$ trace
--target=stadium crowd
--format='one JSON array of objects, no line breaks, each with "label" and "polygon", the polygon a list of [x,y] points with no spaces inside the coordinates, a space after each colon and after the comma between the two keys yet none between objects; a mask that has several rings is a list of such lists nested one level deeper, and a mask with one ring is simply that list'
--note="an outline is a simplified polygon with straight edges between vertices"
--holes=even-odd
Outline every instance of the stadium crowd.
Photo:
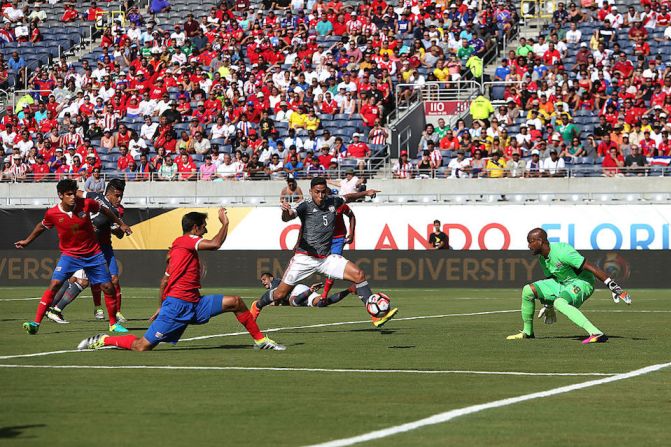
[{"label": "stadium crowd", "polygon": [[579,4],[558,2],[549,27],[536,39],[520,38],[519,44],[500,59],[494,73],[494,79],[502,84],[491,89],[489,97],[480,96],[471,103],[470,110],[473,121],[469,128],[462,119],[452,128],[441,119],[436,126],[427,124],[414,161],[405,150],[392,170],[396,178],[427,177],[441,173],[451,177],[516,177],[565,176],[569,168],[592,175],[614,176],[659,173],[671,162],[671,67],[667,64],[671,53],[671,13],[666,3],[642,1],[640,7],[631,5],[623,12],[607,0]]},{"label": "stadium crowd", "polygon": [[[502,2],[435,2],[367,0],[353,4],[322,0],[262,1],[263,11],[259,11],[246,0],[220,3],[203,12],[169,16],[173,5],[167,0],[153,0],[147,11],[125,2],[125,16],[117,16],[101,34],[98,50],[80,61],[54,60],[52,65],[28,70],[18,48],[2,66],[27,80],[32,90],[19,97],[13,110],[8,109],[0,123],[2,181],[43,181],[68,177],[85,180],[101,173],[133,180],[216,180],[314,176],[349,168],[376,168],[374,158],[386,155],[384,148],[389,136],[384,119],[395,107],[394,87],[398,82],[453,81],[473,75],[477,60],[516,22],[514,8]],[[45,17],[40,4],[14,1],[3,4],[4,42],[22,41],[25,26],[38,30]],[[80,9],[65,2],[61,22],[101,22],[106,6],[93,3]]]}]

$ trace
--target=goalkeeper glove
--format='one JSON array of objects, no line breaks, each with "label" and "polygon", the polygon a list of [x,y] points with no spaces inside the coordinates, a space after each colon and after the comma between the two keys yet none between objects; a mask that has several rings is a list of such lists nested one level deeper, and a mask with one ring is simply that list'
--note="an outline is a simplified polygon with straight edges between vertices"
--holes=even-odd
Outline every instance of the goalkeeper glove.
[{"label": "goalkeeper glove", "polygon": [[553,324],[557,321],[556,314],[554,307],[549,305],[544,305],[540,310],[537,317],[538,318],[543,320],[545,324]]},{"label": "goalkeeper glove", "polygon": [[608,287],[612,294],[612,297],[615,303],[619,303],[621,298],[627,305],[631,304],[631,297],[628,292],[622,289],[615,281],[608,277],[603,283]]}]

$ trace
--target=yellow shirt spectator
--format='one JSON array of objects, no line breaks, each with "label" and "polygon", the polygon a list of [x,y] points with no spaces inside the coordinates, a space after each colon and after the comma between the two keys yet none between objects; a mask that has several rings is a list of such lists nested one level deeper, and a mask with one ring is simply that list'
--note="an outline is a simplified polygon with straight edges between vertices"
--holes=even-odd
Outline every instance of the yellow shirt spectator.
[{"label": "yellow shirt spectator", "polygon": [[480,95],[471,102],[470,108],[470,112],[474,120],[487,120],[491,114],[495,111],[490,101],[484,96]]},{"label": "yellow shirt spectator", "polygon": [[312,116],[308,115],[309,116],[306,116],[304,121],[305,125],[306,130],[313,130],[315,131],[319,128],[320,120],[316,115]]},{"label": "yellow shirt spectator", "polygon": [[446,81],[450,79],[450,75],[449,70],[448,68],[435,68],[433,72],[434,75],[438,81]]},{"label": "yellow shirt spectator", "polygon": [[289,128],[297,129],[306,127],[306,115],[296,111],[295,111],[290,115],[289,122]]},{"label": "yellow shirt spectator", "polygon": [[504,159],[494,155],[487,161],[486,168],[488,172],[488,177],[493,178],[500,178],[504,176],[506,163]]}]

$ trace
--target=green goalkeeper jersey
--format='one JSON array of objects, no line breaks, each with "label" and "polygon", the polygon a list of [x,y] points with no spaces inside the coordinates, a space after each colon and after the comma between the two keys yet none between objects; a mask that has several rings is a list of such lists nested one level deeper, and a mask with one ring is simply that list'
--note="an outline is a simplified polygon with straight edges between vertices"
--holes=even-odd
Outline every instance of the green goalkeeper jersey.
[{"label": "green goalkeeper jersey", "polygon": [[550,243],[550,252],[547,259],[541,255],[539,257],[540,264],[546,277],[555,279],[558,282],[564,284],[575,279],[580,279],[594,285],[594,275],[590,272],[581,269],[585,261],[584,257],[570,245],[566,243],[558,242],[560,243]]}]

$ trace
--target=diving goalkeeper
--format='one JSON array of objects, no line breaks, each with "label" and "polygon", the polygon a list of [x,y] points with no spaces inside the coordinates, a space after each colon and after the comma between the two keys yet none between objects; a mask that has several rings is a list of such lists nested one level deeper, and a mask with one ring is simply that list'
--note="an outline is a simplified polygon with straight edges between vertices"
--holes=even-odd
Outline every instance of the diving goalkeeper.
[{"label": "diving goalkeeper", "polygon": [[564,315],[575,324],[585,330],[589,335],[582,344],[607,342],[608,337],[585,317],[579,308],[593,293],[595,278],[603,282],[609,288],[616,303],[622,300],[628,304],[632,303],[630,295],[602,270],[589,262],[568,243],[549,243],[546,231],[537,227],[528,233],[527,240],[530,251],[535,255],[539,255],[539,262],[547,279],[542,280],[523,286],[521,312],[524,326],[522,332],[507,337],[508,340],[519,340],[534,337],[533,320],[536,298],[545,306],[540,311],[538,317],[543,319],[546,324],[553,324],[556,320],[555,309]]}]

